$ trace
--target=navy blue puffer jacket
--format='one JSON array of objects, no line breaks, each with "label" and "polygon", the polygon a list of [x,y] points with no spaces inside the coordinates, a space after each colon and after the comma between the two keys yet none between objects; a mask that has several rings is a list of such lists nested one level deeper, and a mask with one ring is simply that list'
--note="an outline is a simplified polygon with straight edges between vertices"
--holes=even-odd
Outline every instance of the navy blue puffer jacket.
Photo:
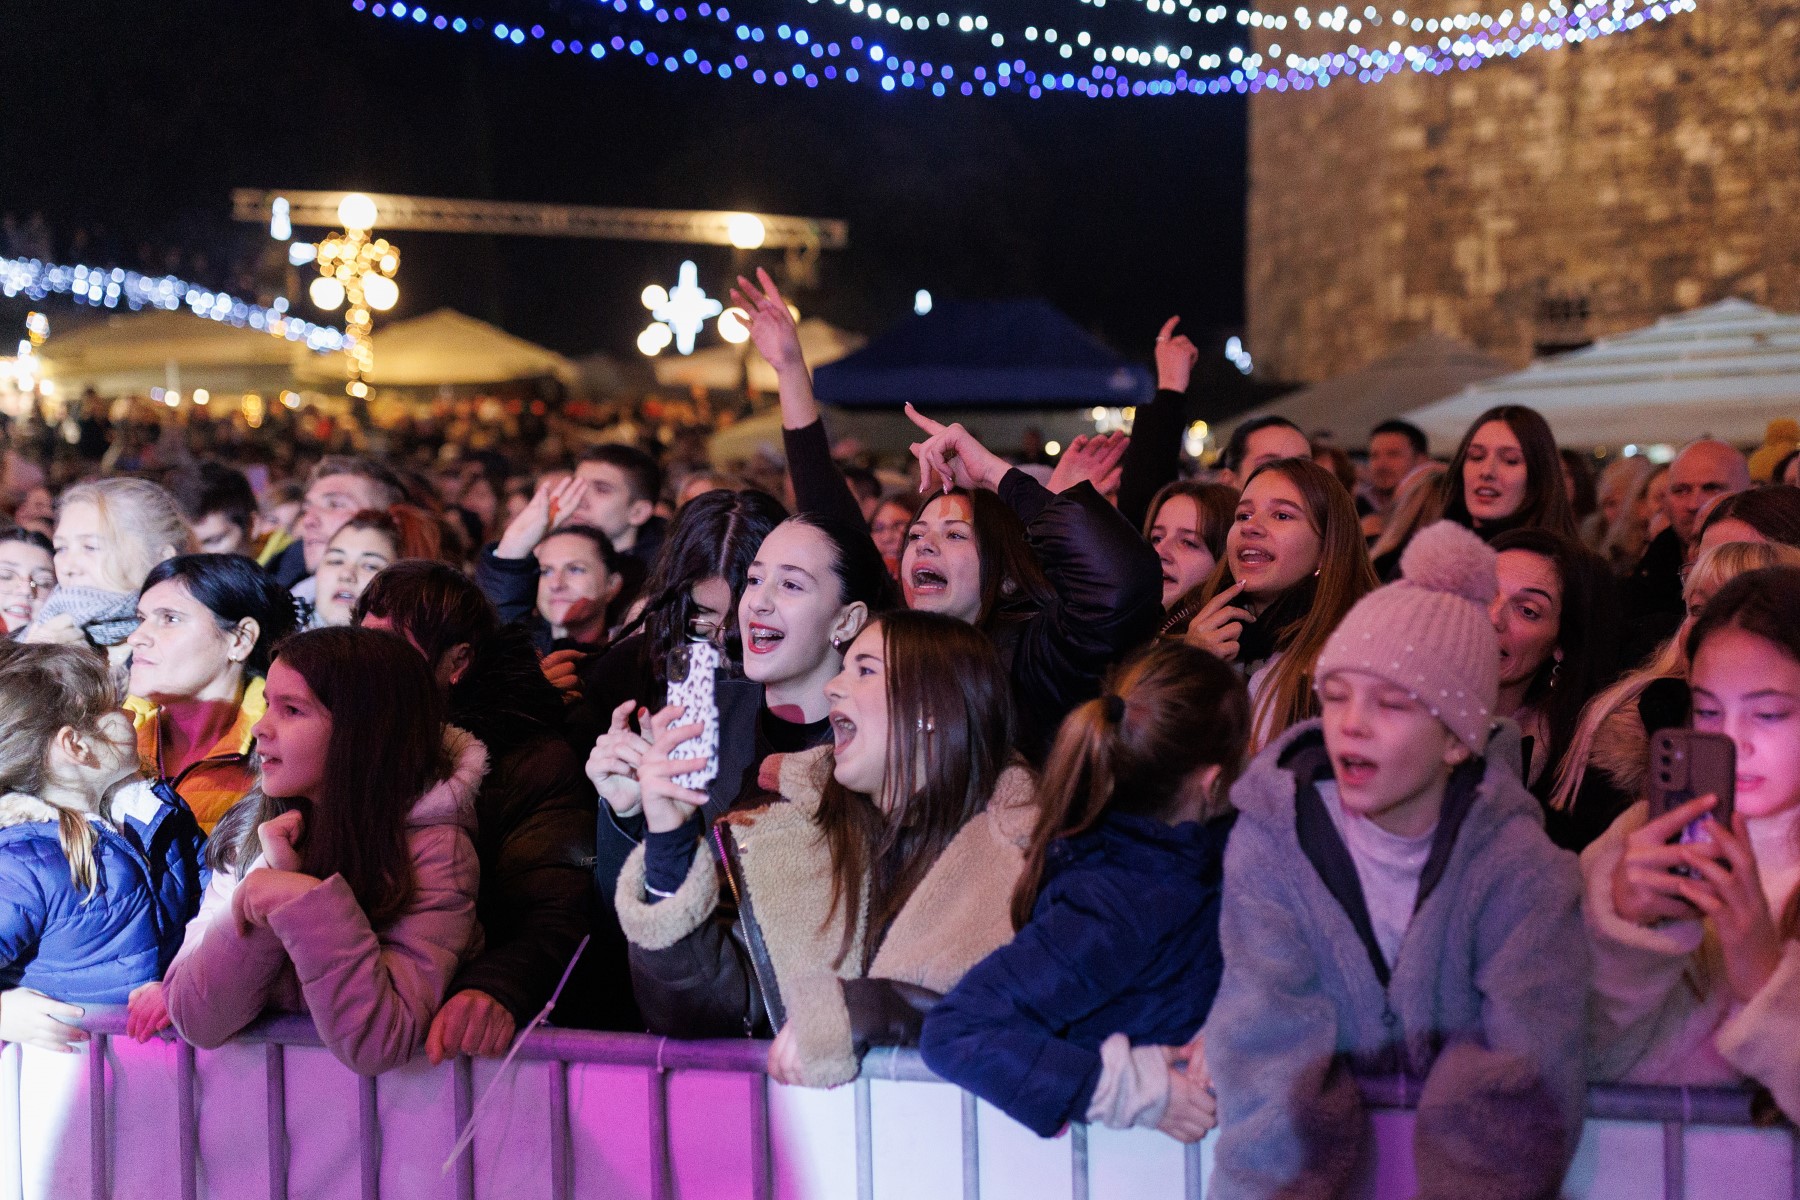
[{"label": "navy blue puffer jacket", "polygon": [[128,786],[114,802],[115,826],[96,822],[95,859],[99,885],[92,897],[75,886],[59,840],[56,810],[37,798],[16,793],[0,796],[0,988],[26,987],[71,1003],[123,1003],[135,986],[160,979],[181,944],[187,922],[197,913],[204,883],[200,855],[203,838],[191,812],[172,795],[140,782]]},{"label": "navy blue puffer jacket", "polygon": [[1086,833],[1052,843],[1031,920],[1014,939],[977,965],[925,1018],[921,1046],[926,1063],[939,1076],[981,1096],[1044,1137],[1085,1116],[1101,1073],[1100,1043],[1121,1032],[1134,1044],[1184,1046],[1201,1029],[1219,984],[1223,967],[1218,938],[1223,856],[1234,815],[1171,827],[1156,820],[1110,813]]}]

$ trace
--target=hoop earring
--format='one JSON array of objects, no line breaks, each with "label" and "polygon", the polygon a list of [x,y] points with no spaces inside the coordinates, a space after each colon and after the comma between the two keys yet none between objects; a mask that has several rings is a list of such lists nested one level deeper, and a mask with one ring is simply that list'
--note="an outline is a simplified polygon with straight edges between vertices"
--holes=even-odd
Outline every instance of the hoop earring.
[{"label": "hoop earring", "polygon": [[1550,674],[1547,686],[1549,690],[1555,690],[1559,684],[1560,680],[1560,671],[1562,663],[1562,659],[1558,658],[1553,661],[1552,670]]}]

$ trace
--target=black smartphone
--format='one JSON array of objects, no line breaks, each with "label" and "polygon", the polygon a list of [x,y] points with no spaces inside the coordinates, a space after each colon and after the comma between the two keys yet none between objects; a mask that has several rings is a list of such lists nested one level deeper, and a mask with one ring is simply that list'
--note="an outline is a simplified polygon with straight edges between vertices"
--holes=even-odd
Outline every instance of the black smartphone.
[{"label": "black smartphone", "polygon": [[[1735,792],[1735,743],[1727,736],[1681,728],[1663,728],[1651,735],[1650,749],[1649,816],[1653,820],[1695,798],[1710,795],[1718,801],[1708,815],[1688,824],[1671,840],[1671,844],[1703,843],[1708,840],[1701,827],[1708,816],[1729,828],[1733,817]],[[1675,868],[1679,873],[1687,873],[1687,868]]]}]

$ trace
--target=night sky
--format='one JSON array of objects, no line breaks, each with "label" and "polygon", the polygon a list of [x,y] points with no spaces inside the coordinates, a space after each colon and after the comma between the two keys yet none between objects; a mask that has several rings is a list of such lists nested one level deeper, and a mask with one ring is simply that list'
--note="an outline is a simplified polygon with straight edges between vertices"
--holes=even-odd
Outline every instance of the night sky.
[{"label": "night sky", "polygon": [[[905,315],[918,288],[958,298],[1042,294],[1123,351],[1142,356],[1162,319],[1174,312],[1217,340],[1242,320],[1245,110],[1241,97],[940,99],[842,86],[803,91],[659,72],[619,54],[597,63],[354,14],[348,0],[173,0],[162,2],[11,0],[0,13],[9,66],[0,85],[0,211],[46,214],[61,244],[80,225],[99,237],[90,259],[130,260],[146,242],[225,260],[254,253],[267,231],[229,221],[231,188],[348,189],[564,203],[770,211],[848,220],[851,249],[825,255],[819,289],[796,298],[803,309],[869,333]],[[636,297],[647,282],[671,283],[681,258],[696,258],[707,290],[717,292],[733,257],[725,248],[402,233],[401,317],[448,304],[572,355],[604,350],[627,356],[646,317]],[[1013,20],[1134,33],[1141,43],[1170,28],[1122,0],[1103,13],[1073,0],[1009,0],[961,9],[946,2],[925,6]],[[739,15],[867,34],[870,22],[799,0],[744,0]],[[450,12],[592,22],[589,2],[472,2]],[[950,34],[918,34],[914,46],[942,45]]]}]

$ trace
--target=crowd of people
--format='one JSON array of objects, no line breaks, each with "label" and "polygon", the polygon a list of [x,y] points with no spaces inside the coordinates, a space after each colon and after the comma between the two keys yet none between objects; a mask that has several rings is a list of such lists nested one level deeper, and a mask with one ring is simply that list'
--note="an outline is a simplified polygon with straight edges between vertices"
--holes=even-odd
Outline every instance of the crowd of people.
[{"label": "crowd of people", "polygon": [[[787,474],[779,496],[712,472],[674,478],[644,446],[603,443],[518,485],[501,463],[429,473],[374,455],[321,456],[296,494],[218,461],[77,480],[43,506],[22,488],[0,554],[0,1040],[70,1051],[85,1005],[127,1003],[131,1034],[217,1046],[270,1009],[309,1014],[327,1047],[356,1072],[505,1051],[532,1020],[678,1037],[770,1037],[769,1075],[807,1087],[845,1083],[869,1045],[917,1044],[930,1067],[1048,1137],[1077,1121],[1156,1128],[1186,1142],[1219,1128],[1214,1183],[1220,1196],[1337,1195],[1369,1142],[1355,1076],[1396,1073],[1416,1083],[1420,1194],[1554,1195],[1579,1139],[1587,1082],[1749,1083],[1800,1112],[1800,599],[1800,459],[1698,439],[1663,466],[1620,457],[1594,478],[1535,410],[1505,406],[1478,417],[1446,463],[1406,421],[1383,422],[1355,456],[1273,416],[1239,424],[1213,465],[1184,463],[1180,441],[1195,350],[1172,319],[1155,342],[1159,389],[1126,434],[1077,439],[1051,467],[1012,464],[965,429],[918,412],[907,488],[834,460],[789,309],[764,275],[733,293],[779,382]],[[1651,815],[1653,737],[1674,727],[1723,734],[1736,746],[1735,790]]]}]

